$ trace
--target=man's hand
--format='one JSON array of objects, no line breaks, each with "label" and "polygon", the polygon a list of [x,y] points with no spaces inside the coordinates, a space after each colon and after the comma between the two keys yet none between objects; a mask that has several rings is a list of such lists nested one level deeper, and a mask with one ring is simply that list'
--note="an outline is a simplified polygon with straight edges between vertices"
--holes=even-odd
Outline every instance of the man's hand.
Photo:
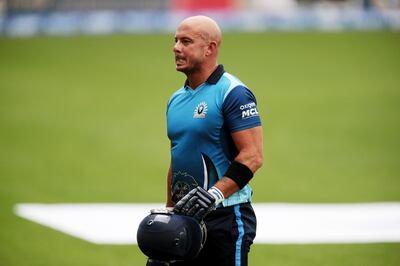
[{"label": "man's hand", "polygon": [[186,215],[187,216],[191,216],[200,221],[211,211],[215,208],[215,204],[216,200],[215,196],[202,188],[198,186],[198,187],[194,188],[177,203],[174,208],[174,212],[178,214]]}]

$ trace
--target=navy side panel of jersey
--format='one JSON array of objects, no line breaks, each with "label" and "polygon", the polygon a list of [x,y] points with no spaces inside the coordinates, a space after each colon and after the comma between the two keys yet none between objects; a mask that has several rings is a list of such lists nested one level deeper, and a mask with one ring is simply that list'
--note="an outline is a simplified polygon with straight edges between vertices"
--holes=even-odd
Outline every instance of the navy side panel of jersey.
[{"label": "navy side panel of jersey", "polygon": [[224,125],[221,131],[221,143],[223,151],[230,162],[238,155],[238,152],[232,138],[231,133],[261,125],[261,123],[256,105],[256,101],[255,97],[251,91],[242,85],[238,85],[232,89],[226,97],[223,105]]},{"label": "navy side panel of jersey", "polygon": [[256,104],[256,100],[254,94],[250,90],[243,86],[238,85],[229,93],[224,101],[223,108],[224,116],[227,127],[231,133],[262,125],[259,116]]}]

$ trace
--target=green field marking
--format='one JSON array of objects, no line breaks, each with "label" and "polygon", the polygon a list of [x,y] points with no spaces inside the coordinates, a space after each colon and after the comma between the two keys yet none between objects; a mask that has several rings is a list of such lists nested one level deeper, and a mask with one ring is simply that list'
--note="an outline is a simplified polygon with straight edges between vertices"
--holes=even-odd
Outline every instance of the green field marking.
[{"label": "green field marking", "polygon": [[[384,203],[332,204],[256,203],[252,204],[257,217],[257,235],[253,243],[260,244],[314,244],[337,243],[395,243],[400,242],[400,202]],[[95,244],[103,244],[124,245],[137,243],[136,233],[142,220],[149,214],[151,209],[163,209],[164,203],[123,203],[108,203],[88,204],[84,203],[72,204],[67,203],[55,204],[20,203],[15,206],[14,212],[18,216],[37,223]]]}]

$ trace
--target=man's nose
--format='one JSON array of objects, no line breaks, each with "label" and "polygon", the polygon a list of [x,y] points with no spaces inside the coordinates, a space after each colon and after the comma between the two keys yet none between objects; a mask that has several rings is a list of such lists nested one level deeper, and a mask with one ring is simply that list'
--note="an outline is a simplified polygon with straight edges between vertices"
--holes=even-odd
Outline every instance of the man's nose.
[{"label": "man's nose", "polygon": [[173,52],[175,53],[180,52],[180,45],[178,40],[174,45],[173,48]]}]

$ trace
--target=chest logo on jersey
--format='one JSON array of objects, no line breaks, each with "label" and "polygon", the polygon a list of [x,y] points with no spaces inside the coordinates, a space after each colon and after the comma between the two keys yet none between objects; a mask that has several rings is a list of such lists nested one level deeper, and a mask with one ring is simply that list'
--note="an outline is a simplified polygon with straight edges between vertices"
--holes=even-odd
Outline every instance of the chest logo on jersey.
[{"label": "chest logo on jersey", "polygon": [[194,111],[193,119],[194,118],[205,118],[206,115],[208,110],[208,107],[206,102],[200,102],[196,107]]}]

